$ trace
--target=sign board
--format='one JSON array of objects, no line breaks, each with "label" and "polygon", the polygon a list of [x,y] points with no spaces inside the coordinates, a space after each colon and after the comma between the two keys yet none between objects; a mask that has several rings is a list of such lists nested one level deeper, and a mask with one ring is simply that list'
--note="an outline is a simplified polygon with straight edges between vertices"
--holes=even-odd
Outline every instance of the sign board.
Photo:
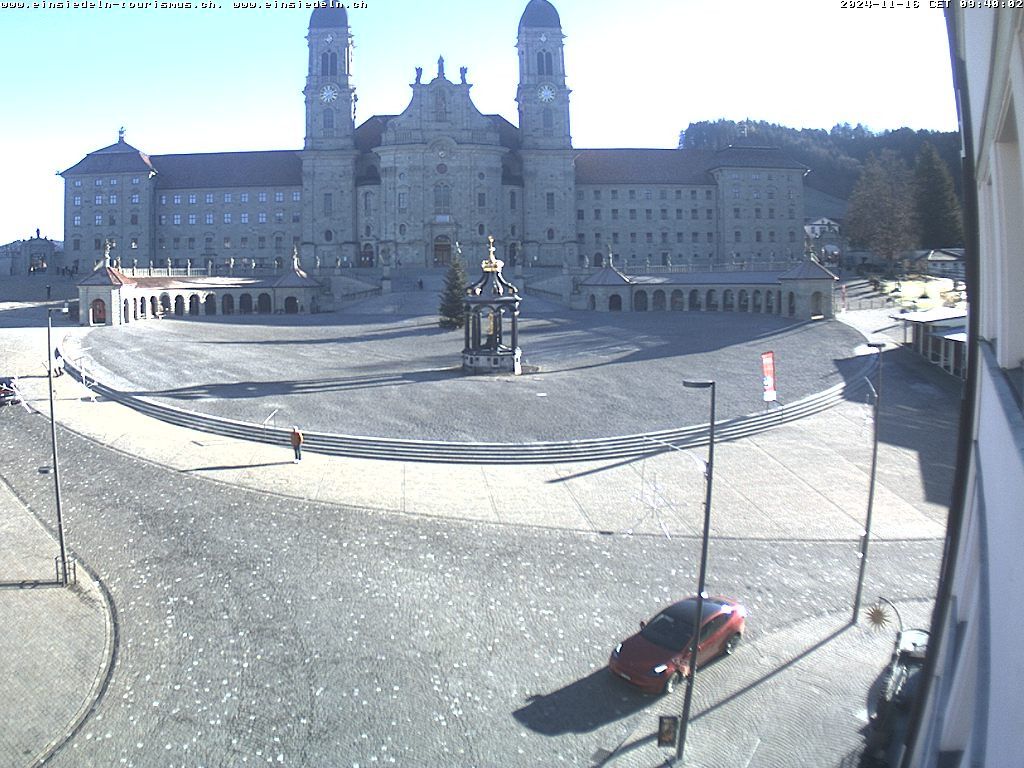
[{"label": "sign board", "polygon": [[657,743],[659,747],[675,747],[678,733],[680,718],[675,716],[659,716],[658,739]]},{"label": "sign board", "polygon": [[763,378],[763,399],[766,403],[777,401],[776,379],[775,368],[774,352],[770,351],[761,354],[761,359]]}]

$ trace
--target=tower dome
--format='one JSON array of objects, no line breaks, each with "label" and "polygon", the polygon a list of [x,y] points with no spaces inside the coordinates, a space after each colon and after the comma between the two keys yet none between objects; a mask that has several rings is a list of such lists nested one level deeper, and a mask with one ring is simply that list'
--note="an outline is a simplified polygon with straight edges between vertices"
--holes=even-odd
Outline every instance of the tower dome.
[{"label": "tower dome", "polygon": [[313,10],[310,18],[309,29],[320,28],[341,28],[348,27],[347,12],[344,7],[318,7]]},{"label": "tower dome", "polygon": [[557,11],[549,0],[530,0],[520,20],[518,29],[521,30],[525,27],[561,28],[560,19]]}]

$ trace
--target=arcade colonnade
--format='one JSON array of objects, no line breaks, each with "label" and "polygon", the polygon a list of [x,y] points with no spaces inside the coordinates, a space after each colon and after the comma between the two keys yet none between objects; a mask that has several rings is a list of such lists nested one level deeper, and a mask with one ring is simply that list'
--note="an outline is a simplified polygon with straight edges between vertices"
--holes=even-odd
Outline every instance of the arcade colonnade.
[{"label": "arcade colonnade", "polygon": [[79,324],[84,325],[123,325],[133,322],[170,316],[187,317],[242,314],[306,314],[319,311],[320,285],[296,267],[282,276],[269,279],[205,276],[164,276],[130,277],[117,269],[107,265],[100,267],[79,283]]}]

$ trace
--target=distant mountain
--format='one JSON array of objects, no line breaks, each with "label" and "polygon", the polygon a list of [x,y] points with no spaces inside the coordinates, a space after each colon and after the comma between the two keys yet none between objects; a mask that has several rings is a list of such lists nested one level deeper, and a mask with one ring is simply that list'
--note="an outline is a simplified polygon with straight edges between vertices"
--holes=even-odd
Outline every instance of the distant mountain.
[{"label": "distant mountain", "polygon": [[911,169],[923,143],[930,142],[948,166],[959,198],[961,185],[959,152],[960,142],[957,132],[941,132],[904,128],[873,133],[860,124],[851,127],[848,123],[834,126],[829,132],[823,129],[797,129],[765,122],[717,120],[692,123],[680,133],[679,146],[689,148],[720,149],[732,144],[749,143],[781,147],[794,159],[808,166],[811,170],[805,180],[806,186],[844,200],[848,199],[859,176],[864,162],[872,154],[879,154],[884,150],[893,150]]}]

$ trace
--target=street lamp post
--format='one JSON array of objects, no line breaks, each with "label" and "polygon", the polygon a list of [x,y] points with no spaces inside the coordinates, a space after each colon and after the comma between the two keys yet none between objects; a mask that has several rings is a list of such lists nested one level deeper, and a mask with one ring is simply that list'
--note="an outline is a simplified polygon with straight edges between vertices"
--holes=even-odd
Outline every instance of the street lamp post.
[{"label": "street lamp post", "polygon": [[707,560],[710,529],[715,437],[715,382],[710,380],[687,380],[682,383],[687,388],[710,389],[709,445],[707,463],[705,473],[705,491],[704,520],[702,546],[699,573],[695,622],[690,654],[690,670],[688,675],[680,726],[680,732],[676,750],[676,761],[682,762],[690,714],[693,692],[698,666],[699,633],[705,593]]},{"label": "street lamp post", "polygon": [[876,480],[877,457],[878,451],[878,432],[882,375],[882,359],[881,352],[885,347],[884,343],[876,342],[869,342],[868,346],[875,350],[878,358],[877,386],[873,386],[868,379],[868,383],[874,394],[873,425],[873,442],[869,484],[869,490],[864,531],[861,542],[859,571],[853,609],[852,623],[857,625],[859,617],[872,521],[873,503]]},{"label": "street lamp post", "polygon": [[61,585],[68,586],[68,574],[65,541],[62,523],[62,512],[56,435],[54,409],[53,366],[52,323],[52,308],[47,308],[47,350],[50,415],[53,472],[55,488],[56,512],[56,518],[60,551],[60,565]]}]

